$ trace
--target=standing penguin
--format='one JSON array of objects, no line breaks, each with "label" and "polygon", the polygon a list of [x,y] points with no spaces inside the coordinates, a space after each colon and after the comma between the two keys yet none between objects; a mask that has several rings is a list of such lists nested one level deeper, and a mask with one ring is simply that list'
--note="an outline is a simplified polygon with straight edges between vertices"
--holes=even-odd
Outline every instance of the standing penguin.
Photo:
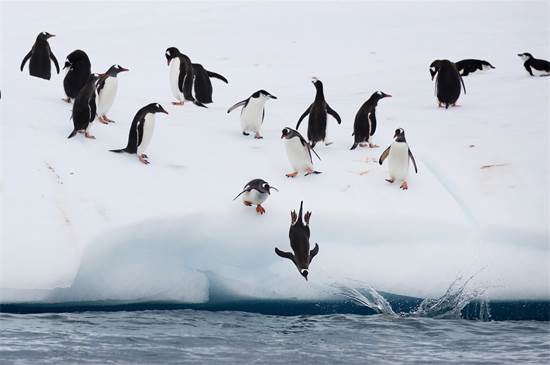
[{"label": "standing penguin", "polygon": [[418,172],[416,163],[413,155],[405,139],[405,132],[401,127],[395,130],[394,141],[382,154],[379,160],[381,166],[385,159],[389,158],[389,172],[390,178],[385,180],[391,183],[398,181],[402,181],[400,188],[404,190],[408,189],[407,179],[409,168],[409,158],[412,162],[416,173]]},{"label": "standing penguin", "polygon": [[203,104],[207,104],[212,103],[212,84],[209,78],[216,78],[226,83],[228,83],[227,79],[223,76],[217,73],[206,70],[201,64],[194,63],[192,64],[194,75],[194,91],[196,100]]},{"label": "standing penguin", "polygon": [[461,76],[466,76],[479,70],[484,71],[496,68],[487,61],[476,59],[465,59],[455,63],[456,66]]},{"label": "standing penguin", "polygon": [[117,153],[125,152],[138,155],[138,159],[144,164],[149,164],[148,157],[145,152],[151,140],[154,131],[155,123],[155,113],[162,113],[169,114],[159,103],[151,103],[139,110],[136,114],[133,120],[130,128],[127,146],[123,149],[113,150],[110,151]]},{"label": "standing penguin", "polygon": [[268,99],[278,99],[265,90],[259,90],[254,93],[248,98],[237,103],[228,109],[227,113],[229,113],[233,110],[243,105],[241,112],[241,130],[243,135],[248,136],[250,131],[255,133],[255,138],[259,139],[263,138],[260,133],[265,115],[265,104]]},{"label": "standing penguin", "polygon": [[287,127],[288,128],[283,129],[281,138],[284,139],[288,159],[294,171],[294,172],[286,174],[287,177],[295,177],[301,172],[305,173],[306,176],[312,174],[318,174],[322,173],[314,170],[311,151],[320,159],[320,158],[316,152],[298,131],[292,129]]},{"label": "standing penguin", "polygon": [[49,80],[51,77],[51,65],[50,60],[54,62],[58,75],[60,71],[57,59],[51,50],[51,49],[47,39],[56,36],[47,32],[40,32],[38,35],[34,44],[28,54],[23,59],[20,68],[22,72],[26,62],[30,57],[29,68],[29,75]]},{"label": "standing penguin", "polygon": [[64,65],[65,75],[63,83],[64,89],[66,96],[65,101],[70,103],[72,99],[75,99],[81,89],[88,80],[91,73],[91,63],[87,54],[83,51],[78,49],[72,52],[68,55]]},{"label": "standing penguin", "polygon": [[445,106],[446,110],[450,106],[455,106],[461,92],[461,82],[466,94],[464,83],[460,74],[459,73],[455,64],[448,60],[434,60],[430,66],[430,72],[432,79],[436,78],[436,87],[435,89],[439,107]]},{"label": "standing penguin", "polygon": [[118,83],[118,79],[117,77],[118,73],[125,72],[129,70],[119,65],[112,65],[109,69],[100,80],[97,85],[98,101],[98,108],[97,113],[99,117],[99,121],[105,124],[115,121],[109,119],[106,115],[110,109],[113,103],[116,96]]},{"label": "standing penguin", "polygon": [[244,206],[249,206],[256,205],[256,212],[261,215],[262,215],[267,211],[260,205],[269,197],[271,188],[277,191],[279,190],[274,187],[269,185],[265,180],[261,179],[253,179],[246,184],[241,193],[240,193],[232,200],[236,200],[242,194]]},{"label": "standing penguin", "polygon": [[371,97],[361,106],[356,115],[354,123],[354,143],[350,149],[353,150],[359,145],[362,147],[368,146],[372,148],[379,147],[373,143],[371,138],[374,134],[377,126],[376,115],[376,107],[379,100],[386,97],[391,97],[391,95],[378,91],[371,95]]},{"label": "standing penguin", "polygon": [[301,201],[298,216],[295,211],[291,211],[291,225],[289,231],[289,235],[290,243],[293,253],[282,251],[275,247],[275,253],[279,256],[291,260],[295,265],[300,273],[307,281],[308,279],[309,266],[314,258],[319,252],[319,247],[316,242],[314,249],[310,251],[310,242],[309,244],[310,235],[309,220],[310,222],[311,212],[307,211],[304,217],[305,223],[302,219],[303,205],[303,201]]},{"label": "standing penguin", "polygon": [[96,84],[99,78],[104,76],[102,75],[94,74],[90,74],[88,80],[78,93],[73,104],[72,117],[74,128],[68,138],[72,138],[79,132],[85,131],[85,138],[95,139],[95,137],[89,133],[89,129],[97,114],[97,106],[96,101],[97,95]]},{"label": "standing penguin", "polygon": [[532,76],[550,76],[550,62],[541,59],[537,59],[533,57],[531,53],[522,53],[517,55],[524,61],[524,66],[527,72]]},{"label": "standing penguin", "polygon": [[192,101],[196,106],[207,107],[195,99],[192,94],[194,75],[192,64],[189,58],[174,47],[171,47],[166,50],[165,55],[167,60],[167,64],[170,68],[169,75],[169,79],[172,92],[174,96],[178,101],[171,103],[175,105],[183,106],[185,101]]},{"label": "standing penguin", "polygon": [[333,142],[325,142],[327,122],[327,113],[329,114],[337,120],[338,124],[341,124],[341,119],[337,112],[332,109],[325,100],[324,97],[323,85],[321,81],[314,77],[312,81],[316,89],[316,94],[314,102],[309,106],[299,119],[295,129],[298,130],[303,119],[309,114],[307,135],[309,140],[312,144],[312,147],[315,147],[316,143],[322,140],[328,146]]}]

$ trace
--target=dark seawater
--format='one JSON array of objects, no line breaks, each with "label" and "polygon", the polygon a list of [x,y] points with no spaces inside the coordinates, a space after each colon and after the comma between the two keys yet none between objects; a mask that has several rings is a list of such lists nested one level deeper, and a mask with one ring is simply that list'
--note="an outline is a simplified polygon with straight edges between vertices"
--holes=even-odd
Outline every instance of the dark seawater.
[{"label": "dark seawater", "polygon": [[252,363],[355,364],[376,363],[423,363],[550,364],[550,323],[543,321],[481,321],[458,319],[443,319],[374,315],[341,314],[321,315],[277,316],[252,313],[223,311],[217,312],[185,309],[181,310],[166,310],[21,314],[0,313],[0,363],[5,364],[117,363],[138,364],[203,363],[247,364]]}]

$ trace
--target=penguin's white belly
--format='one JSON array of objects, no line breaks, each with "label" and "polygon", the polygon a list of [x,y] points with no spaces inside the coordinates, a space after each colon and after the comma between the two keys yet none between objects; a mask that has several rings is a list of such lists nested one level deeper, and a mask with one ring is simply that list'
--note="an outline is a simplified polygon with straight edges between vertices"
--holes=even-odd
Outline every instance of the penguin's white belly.
[{"label": "penguin's white belly", "polygon": [[242,109],[241,116],[241,128],[243,132],[248,131],[252,131],[258,133],[260,132],[264,107],[264,103],[259,101],[254,101],[252,98],[247,105]]},{"label": "penguin's white belly", "polygon": [[397,181],[406,180],[408,175],[409,165],[408,145],[406,143],[398,142],[394,142],[391,147],[388,158],[389,170],[389,174],[391,178]]},{"label": "penguin's white belly", "polygon": [[299,138],[295,137],[290,139],[285,139],[285,145],[288,158],[290,164],[295,171],[302,172],[308,172],[309,170],[313,170],[313,165],[311,161],[307,147],[302,145]]},{"label": "penguin's white belly", "polygon": [[138,145],[137,151],[138,155],[145,153],[150,143],[154,131],[155,123],[155,119],[154,114],[150,113],[145,116],[143,131],[142,143]]},{"label": "penguin's white belly", "polygon": [[117,92],[118,82],[116,77],[108,77],[105,81],[105,85],[100,91],[98,95],[98,107],[97,114],[100,116],[106,115],[112,106]]},{"label": "penguin's white belly", "polygon": [[268,197],[268,193],[262,193],[254,189],[253,189],[249,192],[245,192],[243,195],[243,201],[246,201],[256,205],[262,204]]},{"label": "penguin's white belly", "polygon": [[534,69],[536,68],[531,67],[531,70],[534,76],[546,76],[550,75],[550,73],[546,71],[540,70]]},{"label": "penguin's white belly", "polygon": [[179,89],[178,84],[180,69],[180,59],[176,57],[170,61],[170,67],[169,72],[170,84],[172,92],[174,97],[180,101],[184,101],[184,97],[182,92]]}]

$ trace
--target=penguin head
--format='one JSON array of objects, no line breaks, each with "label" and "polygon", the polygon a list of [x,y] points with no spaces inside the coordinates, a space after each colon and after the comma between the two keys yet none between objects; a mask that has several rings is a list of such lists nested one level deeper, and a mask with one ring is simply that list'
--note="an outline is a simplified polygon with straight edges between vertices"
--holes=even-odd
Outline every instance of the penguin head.
[{"label": "penguin head", "polygon": [[322,88],[323,84],[322,84],[321,80],[320,80],[316,77],[312,77],[312,82],[314,85],[316,89]]},{"label": "penguin head", "polygon": [[376,91],[374,94],[374,95],[377,100],[388,97],[392,97],[392,95],[384,93],[385,92],[380,91]]},{"label": "penguin head", "polygon": [[168,112],[158,103],[152,103],[148,105],[149,112],[152,113],[161,113],[168,114]]},{"label": "penguin head", "polygon": [[125,72],[129,71],[129,70],[117,64],[113,65],[112,65],[106,73],[106,75],[111,77],[115,77],[119,74],[117,73]]},{"label": "penguin head", "polygon": [[270,184],[264,181],[265,182],[261,183],[260,188],[262,190],[268,194],[270,194],[271,190],[272,189],[273,189],[278,192],[279,191],[278,189],[274,187],[269,185]]},{"label": "penguin head", "polygon": [[534,58],[531,53],[526,52],[525,53],[521,53],[517,55],[523,60],[526,61],[530,59]]},{"label": "penguin head", "polygon": [[431,75],[431,79],[433,80],[439,70],[441,66],[441,60],[434,60],[430,65],[430,66],[429,70]]},{"label": "penguin head", "polygon": [[395,131],[394,136],[394,140],[399,141],[403,141],[405,138],[405,134],[404,129],[400,128],[397,128]]},{"label": "penguin head", "polygon": [[37,40],[46,40],[52,37],[55,37],[55,35],[47,32],[42,32],[37,36]]},{"label": "penguin head", "polygon": [[282,131],[281,139],[288,139],[292,137],[292,129],[287,127],[288,128],[284,128]]},{"label": "penguin head", "polygon": [[270,99],[277,99],[277,97],[262,89],[256,92],[252,95],[252,97],[257,98],[259,97],[265,99],[265,100]]},{"label": "penguin head", "polygon": [[305,278],[306,282],[308,279],[308,270],[306,269],[304,269],[300,271],[301,275]]},{"label": "penguin head", "polygon": [[175,47],[170,47],[166,49],[165,56],[167,60],[167,65],[170,65],[170,61],[180,55],[180,51]]}]

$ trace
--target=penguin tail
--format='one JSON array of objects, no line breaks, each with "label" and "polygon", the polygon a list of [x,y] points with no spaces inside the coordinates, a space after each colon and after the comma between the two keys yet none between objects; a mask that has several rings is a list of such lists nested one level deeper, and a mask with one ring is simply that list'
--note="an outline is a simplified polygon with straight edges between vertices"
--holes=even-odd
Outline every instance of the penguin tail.
[{"label": "penguin tail", "polygon": [[126,152],[127,150],[125,147],[124,149],[110,150],[110,152],[119,153]]},{"label": "penguin tail", "polygon": [[300,206],[297,222],[299,221],[302,222],[303,206],[303,201],[301,201]]},{"label": "penguin tail", "polygon": [[313,175],[323,174],[322,173],[321,171],[314,171],[316,170],[309,172],[304,175],[307,176],[314,174]]},{"label": "penguin tail", "polygon": [[67,138],[69,139],[75,136],[77,133],[78,132],[77,129],[74,129],[71,133]]},{"label": "penguin tail", "polygon": [[207,106],[196,100],[192,102],[194,103],[194,104],[200,107],[207,108]]},{"label": "penguin tail", "polygon": [[356,142],[351,146],[350,150],[352,150],[356,149],[356,148],[358,145],[358,143]]}]

